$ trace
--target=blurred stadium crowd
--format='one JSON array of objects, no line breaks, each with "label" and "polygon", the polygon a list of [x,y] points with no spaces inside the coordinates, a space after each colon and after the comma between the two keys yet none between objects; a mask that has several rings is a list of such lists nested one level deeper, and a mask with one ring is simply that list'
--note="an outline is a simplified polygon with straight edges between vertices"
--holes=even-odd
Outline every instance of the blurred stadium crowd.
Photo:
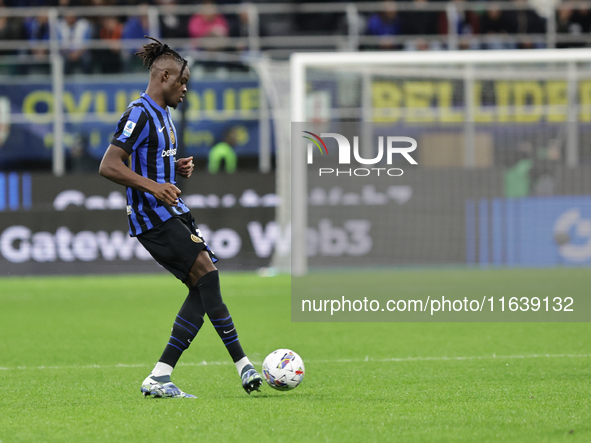
[{"label": "blurred stadium crowd", "polygon": [[[133,51],[124,49],[120,42],[125,39],[141,39],[155,29],[149,25],[148,8],[155,5],[158,9],[158,37],[165,39],[195,39],[189,44],[194,49],[213,49],[217,51],[247,51],[247,44],[200,44],[198,40],[207,37],[248,37],[252,30],[248,7],[258,3],[258,31],[259,37],[320,36],[346,35],[351,33],[351,18],[347,16],[346,3],[327,0],[304,2],[342,5],[342,12],[309,12],[271,13],[264,12],[268,0],[254,1],[248,4],[233,0],[206,0],[200,3],[200,10],[193,8],[185,14],[180,6],[196,6],[195,2],[184,0],[154,0],[150,2],[142,0],[0,0],[0,41],[13,40],[42,42],[50,39],[50,28],[46,12],[24,17],[1,16],[3,8],[102,6],[138,6],[137,15],[84,15],[61,9],[57,33],[65,58],[65,73],[117,73],[138,67],[130,56]],[[458,37],[457,49],[504,49],[541,48],[549,45],[543,35],[548,32],[549,22],[540,9],[524,0],[511,0],[503,2],[508,8],[493,5],[479,10],[464,7],[470,3],[463,0],[445,2],[434,0],[410,0],[401,2],[383,1],[373,13],[362,9],[356,10],[356,33],[373,39],[361,38],[356,46],[360,50],[432,50],[447,49],[447,43],[440,37],[450,33],[450,26]],[[591,11],[586,2],[581,2],[581,7],[571,2],[563,5],[556,5],[552,32],[556,35],[569,35],[568,40],[558,40],[555,47],[579,47],[588,45],[588,39],[583,37],[591,31]],[[4,49],[0,48],[0,55],[29,55],[35,57],[47,56],[47,49]],[[109,42],[98,50],[88,43],[93,40]],[[282,2],[287,6],[295,6],[296,2]],[[257,49],[265,50],[264,43]]]}]

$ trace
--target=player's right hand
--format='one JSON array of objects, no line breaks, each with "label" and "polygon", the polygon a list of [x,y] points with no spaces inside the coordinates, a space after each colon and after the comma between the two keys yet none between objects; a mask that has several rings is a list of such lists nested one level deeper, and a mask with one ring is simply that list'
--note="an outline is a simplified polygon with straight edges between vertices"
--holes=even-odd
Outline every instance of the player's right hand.
[{"label": "player's right hand", "polygon": [[153,193],[154,197],[167,203],[168,205],[175,206],[178,204],[178,197],[181,193],[181,190],[174,185],[169,183],[156,184],[156,189]]}]

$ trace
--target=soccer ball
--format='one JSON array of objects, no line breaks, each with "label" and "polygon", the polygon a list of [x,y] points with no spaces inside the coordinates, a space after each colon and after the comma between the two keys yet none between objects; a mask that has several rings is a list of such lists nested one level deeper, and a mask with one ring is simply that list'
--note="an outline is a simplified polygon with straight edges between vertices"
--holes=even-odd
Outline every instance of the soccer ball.
[{"label": "soccer ball", "polygon": [[262,366],[264,376],[267,382],[272,388],[283,391],[292,389],[298,386],[304,377],[305,369],[303,361],[299,355],[293,351],[288,349],[278,349],[267,356],[264,361]]}]

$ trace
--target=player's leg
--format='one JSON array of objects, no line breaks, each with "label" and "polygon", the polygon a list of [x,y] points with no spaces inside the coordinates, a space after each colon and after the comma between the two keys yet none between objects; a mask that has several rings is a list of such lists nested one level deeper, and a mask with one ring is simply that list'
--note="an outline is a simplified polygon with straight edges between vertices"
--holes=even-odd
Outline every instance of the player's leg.
[{"label": "player's leg", "polygon": [[[161,357],[150,374],[143,382],[141,390],[144,394],[156,397],[194,397],[181,391],[171,381],[171,375],[175,366],[182,354],[190,345],[204,322],[205,311],[198,288],[194,287],[190,291],[172,324],[172,331]],[[192,233],[184,220],[173,218],[143,234],[137,237],[140,242],[161,265],[182,281],[186,281],[191,266],[197,256],[204,246],[192,240]]]},{"label": "player's leg", "polygon": [[142,385],[142,391],[146,395],[150,395],[159,397],[166,396],[170,396],[175,397],[180,396],[193,397],[184,393],[171,382],[171,377],[173,370],[182,354],[190,345],[203,325],[205,312],[200,294],[197,288],[192,288],[189,293],[174,321],[170,338],[158,362],[150,374],[144,381]]},{"label": "player's leg", "polygon": [[237,330],[229,311],[222,298],[218,271],[215,267],[207,251],[203,250],[198,256],[189,273],[189,277],[185,283],[192,290],[198,290],[201,294],[204,308],[210,320],[229,353],[235,364],[238,372],[241,377],[243,386],[247,393],[259,389],[262,384],[262,378],[256,371],[241,347]]},{"label": "player's leg", "polygon": [[188,295],[173,323],[172,333],[159,362],[174,368],[183,353],[190,345],[203,325],[205,312],[199,291],[194,287]]}]

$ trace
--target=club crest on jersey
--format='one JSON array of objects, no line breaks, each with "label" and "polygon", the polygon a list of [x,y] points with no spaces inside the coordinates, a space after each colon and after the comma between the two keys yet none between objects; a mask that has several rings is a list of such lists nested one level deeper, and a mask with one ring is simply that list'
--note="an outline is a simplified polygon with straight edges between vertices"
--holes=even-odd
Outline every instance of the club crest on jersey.
[{"label": "club crest on jersey", "polygon": [[202,239],[193,234],[191,234],[191,240],[195,242],[196,243],[202,243],[203,241]]},{"label": "club crest on jersey", "polygon": [[123,135],[127,137],[130,137],[136,125],[136,123],[130,120],[128,120],[125,126],[123,131]]},{"label": "club crest on jersey", "polygon": [[174,133],[172,129],[170,129],[170,140],[171,144],[173,144],[174,145],[176,141]]}]

